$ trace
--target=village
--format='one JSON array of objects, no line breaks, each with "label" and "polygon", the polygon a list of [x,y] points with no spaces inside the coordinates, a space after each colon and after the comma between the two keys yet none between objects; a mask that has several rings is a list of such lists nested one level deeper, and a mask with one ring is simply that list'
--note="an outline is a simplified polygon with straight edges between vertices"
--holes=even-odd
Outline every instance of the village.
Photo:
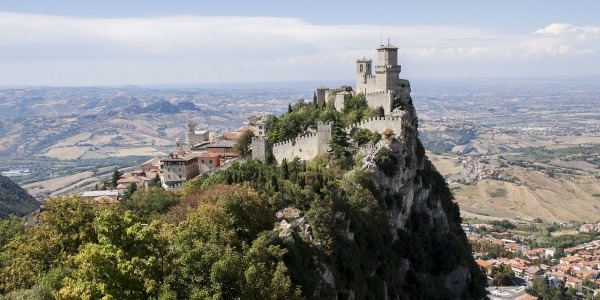
[{"label": "village", "polygon": [[[514,283],[518,285],[518,281],[529,286],[536,276],[542,276],[550,288],[571,288],[577,293],[586,295],[589,293],[596,297],[600,294],[600,289],[596,288],[600,285],[600,238],[571,247],[560,249],[556,247],[530,247],[524,243],[535,241],[536,238],[532,235],[515,234],[507,232],[493,232],[495,225],[491,224],[462,224],[463,229],[474,249],[487,250],[473,253],[477,264],[487,276],[489,289],[504,285],[499,276],[494,276],[499,269],[508,267],[514,274]],[[592,231],[600,232],[600,224],[582,224],[578,232],[588,233]],[[538,299],[530,295],[531,298],[521,298],[524,299]]]},{"label": "village", "polygon": [[217,170],[228,167],[231,162],[240,159],[240,154],[234,150],[235,144],[242,135],[247,132],[254,136],[262,136],[265,132],[265,123],[270,114],[251,116],[242,128],[223,134],[220,138],[215,138],[213,133],[205,130],[196,130],[196,125],[188,121],[187,143],[183,144],[179,138],[175,140],[175,149],[166,156],[157,156],[141,164],[137,170],[122,174],[113,189],[106,189],[98,188],[92,191],[84,191],[79,194],[81,198],[90,198],[97,202],[109,203],[120,201],[128,190],[146,188],[153,186],[157,186],[166,190],[178,191],[183,187],[184,183],[203,174],[208,174]]}]

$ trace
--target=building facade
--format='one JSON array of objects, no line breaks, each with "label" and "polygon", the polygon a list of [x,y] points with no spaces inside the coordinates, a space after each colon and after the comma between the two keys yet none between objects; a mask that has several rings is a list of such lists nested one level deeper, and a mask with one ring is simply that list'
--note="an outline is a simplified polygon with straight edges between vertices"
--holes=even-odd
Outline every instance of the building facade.
[{"label": "building facade", "polygon": [[167,158],[162,158],[160,161],[161,170],[160,174],[161,184],[165,189],[174,189],[181,188],[184,182],[192,179],[200,174],[199,170],[198,157],[197,153],[182,153],[175,152],[170,154]]}]

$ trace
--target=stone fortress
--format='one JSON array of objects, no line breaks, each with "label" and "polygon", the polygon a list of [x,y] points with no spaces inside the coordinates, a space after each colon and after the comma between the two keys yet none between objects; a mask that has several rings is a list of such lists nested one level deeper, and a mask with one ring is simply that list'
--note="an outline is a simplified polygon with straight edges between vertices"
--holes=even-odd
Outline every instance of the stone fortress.
[{"label": "stone fortress", "polygon": [[[373,108],[383,107],[386,117],[379,117],[356,123],[345,129],[348,134],[353,127],[368,129],[374,131],[382,132],[389,128],[399,136],[402,130],[404,111],[395,108],[394,103],[396,99],[402,99],[406,102],[410,97],[410,84],[408,80],[398,78],[402,67],[398,63],[398,48],[392,45],[388,41],[388,45],[381,45],[377,50],[378,54],[377,64],[375,68],[375,75],[372,74],[372,61],[365,58],[357,60],[356,79],[355,91],[349,86],[343,86],[337,89],[331,89],[321,86],[315,92],[318,106],[323,107],[327,101],[333,101],[334,107],[338,110],[342,109],[346,98],[358,93],[363,94],[369,106]],[[331,139],[333,123],[319,123],[316,132],[298,137],[294,139],[271,145],[265,135],[267,130],[261,131],[252,141],[252,159],[264,159],[267,152],[271,153],[279,163],[284,159],[290,161],[296,157],[306,161],[310,160],[318,155],[326,153],[330,150],[329,143]]]},{"label": "stone fortress", "polygon": [[211,138],[210,136],[210,132],[205,130],[204,131],[200,131],[196,130],[196,125],[189,121],[187,125],[188,128],[187,137],[190,148],[193,148],[210,142]]}]

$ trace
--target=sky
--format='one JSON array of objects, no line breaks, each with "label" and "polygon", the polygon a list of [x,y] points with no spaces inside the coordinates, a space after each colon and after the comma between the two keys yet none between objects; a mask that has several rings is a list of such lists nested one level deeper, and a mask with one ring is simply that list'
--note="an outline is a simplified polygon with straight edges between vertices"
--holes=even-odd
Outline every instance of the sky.
[{"label": "sky", "polygon": [[169,1],[115,0],[94,1],[82,0],[0,0],[0,86],[56,85],[61,86],[146,84],[192,84],[197,83],[326,80],[348,80],[351,84],[355,74],[355,61],[360,58],[376,59],[376,48],[382,43],[390,43],[398,47],[402,78],[472,78],[573,77],[600,76],[600,1],[510,0],[392,1],[234,0],[225,1],[173,0]]}]

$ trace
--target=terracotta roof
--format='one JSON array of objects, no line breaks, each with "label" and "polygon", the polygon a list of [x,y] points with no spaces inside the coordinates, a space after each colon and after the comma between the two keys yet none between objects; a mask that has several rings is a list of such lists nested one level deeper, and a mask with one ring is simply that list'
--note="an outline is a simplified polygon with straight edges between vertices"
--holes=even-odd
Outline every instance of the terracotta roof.
[{"label": "terracotta roof", "polygon": [[581,283],[582,281],[583,280],[573,277],[568,276],[566,281],[568,282],[577,283]]},{"label": "terracotta roof", "polygon": [[240,132],[230,132],[223,134],[223,137],[228,140],[236,140],[240,138],[241,134]]},{"label": "terracotta roof", "polygon": [[582,261],[583,259],[582,257],[576,256],[570,256],[560,259],[568,263],[572,263]]},{"label": "terracotta roof", "polygon": [[125,189],[129,188],[127,186],[123,184],[119,184],[116,188],[119,190],[121,189]]},{"label": "terracotta roof", "polygon": [[117,183],[121,184],[122,183],[137,183],[139,182],[138,178],[132,177],[128,177],[130,178],[122,178],[117,181]]},{"label": "terracotta roof", "polygon": [[517,298],[515,299],[517,300],[537,300],[540,298],[531,295],[529,294],[525,294]]},{"label": "terracotta roof", "polygon": [[484,260],[478,259],[475,260],[477,264],[481,267],[486,269],[491,267],[492,265],[491,263]]},{"label": "terracotta roof", "polygon": [[223,156],[220,154],[209,151],[206,151],[198,156],[198,157],[205,158],[220,158]]},{"label": "terracotta roof", "polygon": [[220,141],[206,145],[206,148],[231,148],[234,146],[235,142],[226,140],[222,140]]}]

